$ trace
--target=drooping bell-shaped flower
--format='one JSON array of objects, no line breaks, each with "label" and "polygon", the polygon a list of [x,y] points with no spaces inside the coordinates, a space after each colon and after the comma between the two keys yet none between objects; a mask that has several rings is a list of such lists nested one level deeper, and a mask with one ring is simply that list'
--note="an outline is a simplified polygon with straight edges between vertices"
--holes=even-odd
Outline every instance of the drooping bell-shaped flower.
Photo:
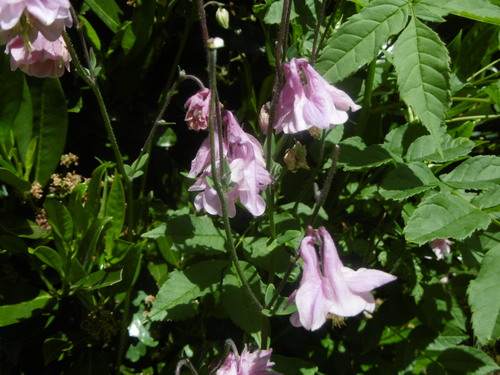
[{"label": "drooping bell-shaped flower", "polygon": [[231,352],[226,358],[224,362],[218,370],[217,369],[216,375],[282,375],[274,371],[270,370],[274,365],[270,360],[272,349],[264,350],[257,350],[250,352],[246,345],[241,355]]},{"label": "drooping bell-shaped flower", "polygon": [[283,64],[284,73],[286,81],[279,98],[277,110],[277,120],[275,126],[276,133],[295,133],[315,127],[322,129],[327,129],[346,122],[348,118],[347,110],[355,111],[361,108],[344,92],[331,85],[318,73],[311,66],[307,59],[301,58],[297,59],[293,58],[290,62]]},{"label": "drooping bell-shaped flower", "polygon": [[39,30],[48,41],[56,41],[61,35],[64,28],[72,26],[72,19],[70,13],[70,4],[69,0],[2,0],[0,3],[0,45],[17,36],[21,36],[26,43],[33,42],[37,37],[37,33]]},{"label": "drooping bell-shaped flower", "polygon": [[185,109],[187,110],[185,118],[189,128],[196,131],[202,130],[206,130],[208,128],[209,124],[210,94],[210,90],[207,88],[205,88],[200,90],[194,95],[189,98],[184,105]]},{"label": "drooping bell-shaped flower", "polygon": [[[223,154],[220,158],[218,143],[218,132],[215,132],[215,151],[218,169],[222,161],[228,169],[223,179],[230,175],[229,180],[230,184],[227,188],[227,205],[229,217],[234,217],[236,213],[235,203],[239,200],[252,215],[261,216],[265,210],[265,201],[260,195],[260,191],[265,189],[273,180],[265,167],[262,148],[256,138],[243,131],[231,112],[224,110],[222,114],[223,138]],[[208,137],[202,144],[195,158],[192,162],[188,177],[197,178],[196,182],[190,187],[188,191],[201,191],[196,197],[194,203],[197,210],[205,209],[209,214],[215,214],[222,216],[221,202],[211,182],[212,174],[210,155],[210,143]]]},{"label": "drooping bell-shaped flower", "polygon": [[[321,327],[330,315],[341,317],[349,317],[354,316],[364,311],[373,312],[375,308],[375,301],[371,291],[378,287],[396,279],[393,275],[377,270],[362,268],[355,271],[347,267],[343,266],[332,238],[323,226],[314,231],[310,226],[300,246],[300,254],[304,262],[303,273],[299,288],[290,297],[289,302],[295,302],[297,310],[290,318],[292,325],[298,327],[302,326],[309,330],[315,330]],[[318,243],[321,255],[320,259],[314,243]]]},{"label": "drooping bell-shaped flower", "polygon": [[452,242],[448,239],[435,239],[429,243],[430,246],[438,259],[444,259],[445,255],[451,252],[451,250],[450,246]]},{"label": "drooping bell-shaped flower", "polygon": [[70,65],[71,57],[68,51],[65,43],[62,37],[54,41],[49,41],[39,32],[37,37],[31,45],[27,45],[22,38],[18,36],[11,40],[6,46],[6,53],[10,54],[10,61],[11,69],[14,70],[18,68],[29,75],[42,78],[45,77],[61,77],[65,69],[70,70]]}]

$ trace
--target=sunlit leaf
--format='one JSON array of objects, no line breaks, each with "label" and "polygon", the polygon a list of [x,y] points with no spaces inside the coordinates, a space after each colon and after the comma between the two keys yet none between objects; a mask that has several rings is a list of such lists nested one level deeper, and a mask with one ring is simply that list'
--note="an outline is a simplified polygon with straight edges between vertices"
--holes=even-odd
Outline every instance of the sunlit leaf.
[{"label": "sunlit leaf", "polygon": [[466,160],[449,173],[440,176],[442,181],[449,185],[457,188],[482,189],[497,187],[500,182],[500,157],[494,156],[484,155],[482,156],[477,156]]}]

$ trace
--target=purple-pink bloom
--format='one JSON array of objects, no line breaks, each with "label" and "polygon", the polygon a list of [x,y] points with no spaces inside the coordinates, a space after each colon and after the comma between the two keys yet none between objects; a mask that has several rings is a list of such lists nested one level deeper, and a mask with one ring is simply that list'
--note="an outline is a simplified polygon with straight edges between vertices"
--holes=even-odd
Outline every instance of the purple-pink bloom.
[{"label": "purple-pink bloom", "polygon": [[210,90],[206,88],[200,90],[194,95],[189,98],[184,105],[187,110],[185,120],[188,124],[189,128],[196,131],[202,130],[206,130],[209,125],[209,120],[210,94]]},{"label": "purple-pink bloom", "polygon": [[[354,316],[364,311],[373,312],[375,308],[375,301],[371,291],[378,287],[396,279],[393,275],[377,270],[362,268],[355,271],[347,267],[343,266],[332,238],[325,228],[321,226],[317,231],[308,226],[306,235],[300,244],[300,254],[304,262],[303,273],[299,288],[290,297],[288,302],[295,302],[297,310],[290,318],[292,325],[298,327],[302,326],[309,330],[316,330],[324,324],[330,314],[341,317],[349,317]],[[314,244],[318,243],[321,255],[320,259]]]},{"label": "purple-pink bloom", "polygon": [[[265,189],[273,180],[265,167],[262,148],[256,138],[249,134],[244,132],[230,111],[223,111],[222,120],[224,133],[223,137],[223,153],[222,158],[226,158],[226,167],[229,166],[230,180],[230,185],[227,189],[227,197],[228,215],[233,218],[236,213],[235,203],[238,199],[253,216],[261,216],[265,210],[265,201],[260,195],[260,191]],[[208,179],[212,177],[212,173],[210,157],[210,145],[208,137],[202,144],[195,158],[192,162],[188,177],[199,179],[190,187],[188,191],[201,191],[196,197],[194,203],[197,210],[205,209],[209,214],[216,214],[222,216],[221,203],[213,186],[211,186]],[[219,146],[216,150],[217,168],[220,168]],[[217,131],[215,145],[218,144]]]},{"label": "purple-pink bloom", "polygon": [[451,250],[450,246],[452,242],[448,239],[435,239],[429,243],[430,246],[438,259],[444,259],[445,255],[451,252]]},{"label": "purple-pink bloom", "polygon": [[53,78],[62,76],[65,68],[69,71],[71,58],[64,41],[62,37],[54,41],[49,41],[39,32],[37,37],[30,46],[27,46],[22,38],[18,36],[8,42],[6,46],[6,53],[10,53],[10,61],[11,69],[14,70],[18,68],[29,75],[39,77],[51,77]]},{"label": "purple-pink bloom", "polygon": [[0,44],[3,44],[18,35],[24,38],[26,43],[34,41],[37,37],[37,32],[40,31],[48,41],[56,41],[61,35],[65,27],[71,27],[72,23],[72,19],[70,15],[70,4],[69,0],[4,0],[0,2]]},{"label": "purple-pink bloom", "polygon": [[250,352],[246,345],[240,357],[237,352],[235,353],[231,352],[226,358],[221,367],[217,370],[216,375],[282,375],[274,371],[270,370],[274,365],[270,360],[272,349],[264,350],[257,350]]},{"label": "purple-pink bloom", "polygon": [[275,126],[276,133],[283,131],[287,133],[295,133],[315,127],[322,129],[329,129],[336,125],[345,123],[348,119],[347,110],[355,111],[361,108],[344,92],[331,85],[313,69],[307,59],[301,58],[297,59],[293,58],[287,63],[282,64],[286,81],[280,95],[277,110],[277,120]]}]

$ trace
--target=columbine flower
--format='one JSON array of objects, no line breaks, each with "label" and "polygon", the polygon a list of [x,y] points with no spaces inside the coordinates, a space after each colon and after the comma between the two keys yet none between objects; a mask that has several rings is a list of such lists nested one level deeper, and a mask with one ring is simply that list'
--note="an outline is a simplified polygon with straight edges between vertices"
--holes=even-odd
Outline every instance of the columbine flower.
[{"label": "columbine flower", "polygon": [[350,108],[354,112],[362,107],[355,104],[347,94],[331,85],[314,70],[307,60],[302,58],[294,59],[283,65],[286,82],[280,94],[277,111],[277,121],[275,125],[276,132],[295,133],[309,129],[314,126],[323,129],[328,129],[336,125],[345,123],[348,118],[347,112]]},{"label": "columbine flower", "polygon": [[40,32],[30,47],[26,45],[22,38],[16,37],[9,42],[6,47],[6,52],[10,54],[10,61],[11,69],[14,70],[18,68],[29,75],[39,77],[51,77],[53,78],[62,76],[65,68],[69,71],[71,58],[64,41],[62,37],[54,41],[48,41]]},{"label": "columbine flower", "polygon": [[[230,111],[223,111],[222,120],[225,134],[223,141],[223,155],[229,167],[230,179],[230,185],[227,190],[228,215],[233,218],[236,213],[235,203],[238,199],[254,216],[261,216],[265,209],[265,200],[258,194],[272,182],[272,178],[265,168],[262,148],[257,139],[243,131]],[[212,174],[210,158],[210,145],[208,137],[202,144],[192,164],[188,177],[194,178],[198,177],[197,181],[190,187],[188,191],[201,191],[196,197],[194,203],[197,210],[205,209],[209,214],[217,214],[222,216],[221,204],[214,188],[210,183]],[[219,146],[216,147],[217,169],[220,165]],[[218,144],[216,131],[216,146]]]},{"label": "columbine flower", "polygon": [[[216,375],[282,375],[274,371],[270,370],[274,365],[270,360],[272,349],[264,350],[257,350],[251,353],[246,346],[240,356],[237,352],[235,353],[231,352],[227,357],[221,367],[217,370]],[[233,350],[237,350],[234,347]]]},{"label": "columbine flower", "polygon": [[430,246],[438,259],[444,259],[445,255],[451,252],[450,244],[453,243],[448,239],[435,239],[429,243]]},{"label": "columbine flower", "polygon": [[[321,227],[316,231],[308,227],[306,235],[300,244],[300,254],[304,262],[303,274],[299,288],[290,296],[289,301],[295,302],[298,311],[293,314],[290,319],[292,324],[297,327],[302,326],[309,330],[315,330],[321,327],[330,316],[345,317],[354,316],[364,311],[373,312],[375,308],[375,301],[371,291],[378,287],[396,279],[396,277],[387,273],[376,270],[361,268],[356,271],[344,266],[339,257],[333,240],[325,228]],[[321,253],[321,263],[315,248],[314,242],[318,243]]]},{"label": "columbine flower", "polygon": [[23,37],[26,43],[34,41],[37,37],[37,31],[41,32],[48,41],[56,41],[61,35],[65,27],[71,27],[72,21],[69,10],[70,6],[69,0],[4,0],[0,2],[0,44],[3,44],[18,35]]},{"label": "columbine flower", "polygon": [[196,131],[203,130],[207,129],[209,125],[209,121],[208,119],[209,115],[210,97],[210,89],[204,88],[199,91],[194,95],[189,98],[184,105],[187,110],[185,120],[188,124],[189,128]]}]

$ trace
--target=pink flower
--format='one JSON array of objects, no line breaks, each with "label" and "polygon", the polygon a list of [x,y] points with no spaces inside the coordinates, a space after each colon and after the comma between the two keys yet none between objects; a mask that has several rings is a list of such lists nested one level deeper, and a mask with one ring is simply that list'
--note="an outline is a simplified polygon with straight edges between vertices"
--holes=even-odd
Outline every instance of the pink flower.
[{"label": "pink flower", "polygon": [[274,371],[268,371],[275,365],[270,360],[272,349],[266,350],[257,350],[253,352],[249,352],[246,345],[240,357],[237,352],[235,353],[229,353],[221,367],[217,370],[216,375],[282,375]]},{"label": "pink flower", "polygon": [[4,44],[10,39],[18,35],[24,37],[26,41],[33,42],[37,37],[37,31],[41,32],[48,41],[56,41],[61,35],[65,27],[71,27],[72,23],[72,19],[69,12],[70,6],[69,0],[4,0],[0,2],[0,43]]},{"label": "pink flower", "polygon": [[354,112],[362,107],[355,104],[347,94],[331,85],[314,70],[307,60],[302,58],[294,59],[283,65],[286,82],[280,94],[277,110],[277,120],[275,126],[276,132],[295,133],[315,127],[323,129],[328,129],[336,125],[345,123],[348,118],[347,112],[350,108]]},{"label": "pink flower", "polygon": [[445,255],[451,252],[450,244],[453,243],[448,239],[435,239],[429,243],[430,246],[438,259],[444,259]]},{"label": "pink flower", "polygon": [[[375,301],[371,291],[378,287],[396,279],[393,275],[377,270],[361,268],[356,271],[344,266],[339,257],[333,240],[324,227],[314,230],[309,226],[306,235],[300,244],[300,254],[304,262],[303,273],[299,288],[289,297],[289,302],[295,302],[297,310],[290,318],[292,325],[298,327],[302,326],[309,330],[315,330],[321,327],[331,314],[341,317],[349,317],[354,316],[364,311],[373,312],[375,308]],[[317,242],[321,252],[321,263],[315,248],[315,242]]]},{"label": "pink flower", "polygon": [[69,71],[71,58],[64,41],[62,37],[54,41],[48,41],[40,32],[30,47],[26,45],[22,38],[16,37],[9,42],[6,47],[6,52],[10,54],[10,61],[11,69],[14,70],[18,68],[29,75],[39,77],[51,77],[53,78],[62,76],[65,68]]},{"label": "pink flower", "polygon": [[188,124],[189,128],[196,131],[203,130],[207,129],[209,125],[209,118],[210,94],[210,89],[204,88],[188,99],[184,105],[187,110],[185,120]]},{"label": "pink flower", "polygon": [[[239,200],[253,216],[261,216],[265,210],[265,201],[260,195],[260,191],[265,189],[272,181],[270,174],[266,171],[262,147],[253,136],[244,132],[230,111],[223,111],[222,120],[225,134],[223,141],[223,153],[222,157],[226,159],[226,163],[229,167],[229,180],[230,186],[227,187],[227,195],[228,213],[230,217],[234,217],[236,213],[235,201]],[[208,137],[202,144],[192,164],[188,177],[194,178],[198,177],[197,181],[190,187],[188,191],[201,191],[196,197],[194,203],[197,210],[205,209],[209,214],[217,214],[222,216],[221,204],[214,187],[210,185],[208,178],[212,176],[210,157],[210,145]],[[220,158],[218,145],[216,148],[217,168],[220,168]]]}]

